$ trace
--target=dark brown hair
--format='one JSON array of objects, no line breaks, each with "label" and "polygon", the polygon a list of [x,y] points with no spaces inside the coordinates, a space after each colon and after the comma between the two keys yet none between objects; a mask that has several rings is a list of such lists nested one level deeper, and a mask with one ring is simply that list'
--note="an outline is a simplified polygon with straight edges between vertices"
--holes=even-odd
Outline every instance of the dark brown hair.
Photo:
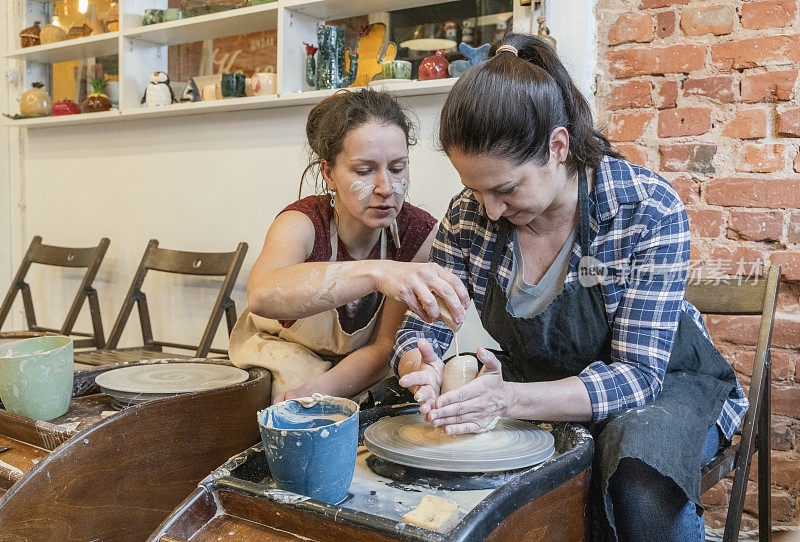
[{"label": "dark brown hair", "polygon": [[440,144],[445,153],[455,148],[467,154],[488,154],[513,160],[518,165],[530,161],[543,165],[548,162],[550,135],[555,128],[566,127],[570,138],[567,162],[568,171],[573,174],[582,166],[596,167],[605,154],[621,158],[608,141],[594,126],[590,108],[552,48],[536,37],[512,33],[502,39],[502,45],[510,45],[518,49],[518,56],[506,51],[496,54],[499,44],[493,45],[490,58],[465,72],[454,85],[442,109],[439,132]]},{"label": "dark brown hair", "polygon": [[363,88],[355,91],[343,90],[323,100],[312,109],[307,119],[306,130],[307,139],[310,149],[310,160],[301,177],[298,198],[302,193],[303,180],[310,171],[315,179],[315,188],[318,193],[322,192],[320,165],[323,160],[332,166],[342,150],[345,137],[352,130],[372,120],[377,120],[380,124],[397,126],[404,131],[407,147],[415,144],[415,128],[404,110],[392,95],[384,91],[378,91],[368,88]]}]

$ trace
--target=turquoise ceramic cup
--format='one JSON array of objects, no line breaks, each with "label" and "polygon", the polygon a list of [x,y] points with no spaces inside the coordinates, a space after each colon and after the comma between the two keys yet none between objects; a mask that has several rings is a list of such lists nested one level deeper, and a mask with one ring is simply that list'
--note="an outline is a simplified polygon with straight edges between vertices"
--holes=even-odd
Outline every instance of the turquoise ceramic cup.
[{"label": "turquoise ceramic cup", "polygon": [[348,399],[324,396],[321,401],[308,408],[293,400],[278,403],[258,413],[258,421],[271,475],[278,488],[307,496],[320,501],[335,504],[342,502],[347,496],[354,474],[358,444],[358,404]]},{"label": "turquoise ceramic cup", "polygon": [[67,336],[45,336],[16,341],[0,345],[0,398],[6,410],[34,419],[46,421],[59,417],[67,412],[72,394],[74,375],[73,341]]}]

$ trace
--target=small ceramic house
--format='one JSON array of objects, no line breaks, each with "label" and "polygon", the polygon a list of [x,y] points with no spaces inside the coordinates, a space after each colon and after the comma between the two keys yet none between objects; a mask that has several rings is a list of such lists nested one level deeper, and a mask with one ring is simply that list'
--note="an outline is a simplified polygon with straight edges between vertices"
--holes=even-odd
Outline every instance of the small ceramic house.
[{"label": "small ceramic house", "polygon": [[40,44],[40,21],[35,21],[33,26],[27,28],[21,31],[19,35],[21,39],[21,43],[22,47],[26,47],[35,46]]}]

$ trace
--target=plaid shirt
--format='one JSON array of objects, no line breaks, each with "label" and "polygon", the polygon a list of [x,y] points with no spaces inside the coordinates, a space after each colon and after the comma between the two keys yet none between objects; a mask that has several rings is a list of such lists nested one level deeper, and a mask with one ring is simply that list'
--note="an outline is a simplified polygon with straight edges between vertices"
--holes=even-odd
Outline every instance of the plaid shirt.
[{"label": "plaid shirt", "polygon": [[[690,239],[687,215],[683,203],[669,183],[649,170],[622,160],[605,157],[597,170],[594,187],[588,199],[592,240],[589,253],[608,269],[602,285],[607,318],[612,330],[610,363],[600,360],[592,363],[578,375],[588,389],[593,409],[592,421],[600,421],[621,410],[650,403],[660,393],[681,313],[688,313],[705,335],[710,338],[699,312],[684,296],[689,263]],[[478,311],[482,311],[497,228],[468,188],[452,199],[446,215],[440,224],[431,254],[431,260],[449,269],[465,283]],[[399,360],[405,352],[415,347],[419,338],[428,338],[439,356],[449,348],[453,333],[441,323],[427,324],[409,311],[398,331],[389,363],[396,374]],[[748,400],[738,383],[724,405],[717,424],[729,440],[747,412]],[[509,239],[498,269],[498,284],[508,293],[513,265],[513,241]],[[576,238],[565,283],[577,281],[581,242]]]}]

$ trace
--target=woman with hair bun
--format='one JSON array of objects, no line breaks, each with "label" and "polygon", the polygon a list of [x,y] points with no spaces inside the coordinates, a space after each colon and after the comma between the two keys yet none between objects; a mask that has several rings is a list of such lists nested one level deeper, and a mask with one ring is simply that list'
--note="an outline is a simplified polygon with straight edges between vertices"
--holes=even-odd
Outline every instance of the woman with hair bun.
[{"label": "woman with hair bun", "polygon": [[387,358],[403,315],[408,307],[424,321],[433,321],[440,313],[434,294],[445,301],[456,319],[461,321],[469,299],[465,286],[449,271],[428,261],[436,221],[431,215],[405,201],[409,180],[409,146],[413,144],[413,126],[401,107],[389,93],[364,89],[355,92],[343,91],[319,103],[309,114],[306,131],[313,158],[303,175],[315,171],[324,183],[324,193],[300,199],[280,212],[269,229],[262,250],[250,273],[247,290],[248,308],[240,318],[231,335],[229,351],[231,360],[240,367],[263,366],[273,375],[272,402],[319,393],[352,398],[388,375]]},{"label": "woman with hair bun", "polygon": [[464,280],[485,328],[502,348],[496,354],[482,347],[477,354],[483,366],[476,380],[440,396],[442,356],[453,334],[440,323],[430,324],[409,313],[398,332],[390,360],[403,385],[414,392],[426,421],[450,434],[490,430],[499,418],[587,422],[595,437],[593,534],[601,539],[644,540],[703,540],[704,532],[700,491],[700,468],[731,438],[749,405],[731,367],[714,347],[697,309],[684,298],[691,241],[685,207],[669,183],[653,172],[624,160],[594,127],[590,109],[553,50],[536,37],[510,34],[488,60],[467,71],[455,84],[441,112],[440,141],[466,188],[454,198],[438,229],[430,259]]}]

